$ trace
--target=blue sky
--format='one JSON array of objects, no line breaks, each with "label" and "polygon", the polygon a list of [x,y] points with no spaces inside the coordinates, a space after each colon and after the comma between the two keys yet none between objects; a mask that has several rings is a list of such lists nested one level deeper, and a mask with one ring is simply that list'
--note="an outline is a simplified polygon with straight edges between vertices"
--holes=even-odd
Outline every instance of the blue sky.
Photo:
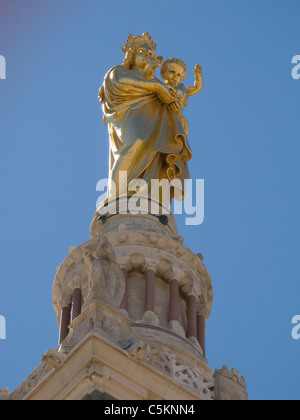
[{"label": "blue sky", "polygon": [[97,198],[96,183],[108,174],[108,135],[102,120],[97,94],[107,70],[123,61],[121,47],[126,41],[128,33],[141,34],[148,26],[153,39],[158,41],[157,53],[166,57],[179,57],[187,63],[188,75],[185,84],[193,84],[193,67],[197,62],[203,66],[204,88],[201,94],[191,98],[185,112],[190,128],[189,140],[193,153],[190,169],[192,178],[205,179],[205,222],[199,227],[185,226],[183,217],[178,217],[179,232],[188,247],[204,255],[204,261],[213,279],[214,299],[212,314],[207,324],[207,357],[211,368],[234,367],[246,378],[250,399],[299,399],[300,366],[299,359],[300,341],[292,340],[292,317],[300,314],[299,294],[300,252],[300,164],[299,112],[300,106],[300,81],[292,78],[292,58],[299,54],[300,0],[186,0],[157,0],[147,3],[136,0],[121,1],[81,0],[2,0],[0,7],[0,53],[7,61],[7,80],[0,80],[0,190],[1,194],[0,221],[0,314],[7,320],[7,340],[0,340],[0,389],[7,385],[12,391],[40,362],[40,356],[48,348],[56,348],[58,337],[55,314],[52,307],[52,285],[56,269],[67,255],[69,246],[77,246],[87,240]]}]

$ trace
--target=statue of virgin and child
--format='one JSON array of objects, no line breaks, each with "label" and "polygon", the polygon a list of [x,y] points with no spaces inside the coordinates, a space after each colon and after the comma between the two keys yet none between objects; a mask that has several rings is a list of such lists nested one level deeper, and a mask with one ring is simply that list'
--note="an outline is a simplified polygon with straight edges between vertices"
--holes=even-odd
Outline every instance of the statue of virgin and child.
[{"label": "statue of virgin and child", "polygon": [[[195,81],[194,86],[186,87],[182,82],[188,72],[185,63],[179,59],[169,59],[163,62],[163,57],[155,55],[156,45],[151,38],[148,31],[141,36],[134,37],[130,34],[126,43],[122,49],[125,55],[123,63],[109,70],[104,79],[99,95],[104,116],[104,123],[108,125],[110,146],[108,198],[116,199],[122,196],[130,196],[129,184],[137,180],[143,180],[147,182],[149,196],[151,191],[151,180],[179,180],[183,184],[185,179],[190,179],[187,163],[192,158],[192,154],[187,137],[188,133],[188,124],[182,112],[188,101],[188,97],[202,91],[202,70],[199,64],[194,67]],[[161,65],[161,80],[155,76],[155,70]],[[127,173],[126,177],[120,179],[119,173]],[[171,196],[171,201],[174,196],[174,190]]]}]

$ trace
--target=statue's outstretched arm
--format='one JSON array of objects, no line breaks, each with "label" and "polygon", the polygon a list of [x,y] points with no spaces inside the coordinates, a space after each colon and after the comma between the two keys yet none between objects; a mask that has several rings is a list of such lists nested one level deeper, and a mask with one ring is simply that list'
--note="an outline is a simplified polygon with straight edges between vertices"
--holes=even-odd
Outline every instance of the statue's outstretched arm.
[{"label": "statue's outstretched arm", "polygon": [[186,87],[188,96],[190,96],[194,95],[198,93],[202,90],[203,87],[202,70],[201,66],[199,64],[197,65],[196,65],[193,71],[194,71],[195,77],[195,81],[194,86],[188,87],[187,88]]}]

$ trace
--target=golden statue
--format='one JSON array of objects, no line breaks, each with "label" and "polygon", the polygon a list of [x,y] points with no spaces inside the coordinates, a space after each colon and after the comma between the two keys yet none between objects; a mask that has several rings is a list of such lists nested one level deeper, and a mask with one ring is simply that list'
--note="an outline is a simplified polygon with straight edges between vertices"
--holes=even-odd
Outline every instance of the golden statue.
[{"label": "golden statue", "polygon": [[[177,102],[180,106],[180,112],[177,113],[184,127],[186,136],[187,136],[189,131],[188,126],[186,119],[182,114],[183,108],[187,106],[188,100],[188,96],[192,96],[201,91],[203,86],[202,75],[202,69],[199,64],[195,66],[194,71],[195,77],[195,81],[194,86],[186,88],[182,82],[185,79],[187,72],[186,64],[182,60],[174,58],[172,58],[165,61],[162,66],[161,71],[161,75],[166,84],[170,85],[176,90],[176,94]],[[169,106],[176,112],[178,111],[173,107],[173,103]]]},{"label": "golden statue", "polygon": [[[183,184],[184,179],[189,179],[189,173],[187,163],[193,156],[187,139],[188,127],[186,120],[182,114],[182,110],[187,104],[187,97],[202,90],[201,66],[197,65],[194,70],[196,78],[194,87],[185,87],[181,82],[186,74],[186,66],[181,60],[175,59],[167,60],[162,66],[162,76],[165,82],[161,81],[154,75],[156,68],[162,65],[163,57],[157,57],[155,53],[156,45],[152,40],[148,32],[140,36],[129,35],[126,45],[122,49],[126,57],[122,64],[111,69],[105,77],[104,82],[99,92],[99,98],[101,102],[104,116],[104,123],[108,123],[110,142],[109,180],[114,182],[117,191],[111,190],[111,182],[108,187],[108,196],[116,198],[123,195],[131,195],[128,186],[132,180],[141,179],[146,181],[150,192],[151,179],[168,180],[179,179]],[[127,172],[127,179],[119,179],[119,174],[122,170]]]}]

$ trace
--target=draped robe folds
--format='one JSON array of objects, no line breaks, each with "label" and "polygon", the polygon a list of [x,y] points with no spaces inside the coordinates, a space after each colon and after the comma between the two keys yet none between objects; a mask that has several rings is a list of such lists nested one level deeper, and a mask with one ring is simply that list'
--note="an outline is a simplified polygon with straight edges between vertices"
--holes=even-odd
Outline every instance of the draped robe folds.
[{"label": "draped robe folds", "polygon": [[[119,74],[132,74],[132,70],[128,70],[121,66],[117,66],[110,70],[105,77],[102,89],[102,104],[104,117],[109,123],[110,149],[110,169],[109,180],[115,182],[116,190],[115,192],[109,184],[108,193],[109,200],[114,196],[129,195],[128,186],[133,179],[144,179],[148,185],[148,196],[150,196],[151,179],[166,180],[180,179],[183,185],[183,180],[189,178],[187,163],[191,158],[192,154],[186,137],[184,128],[178,115],[174,112],[153,93],[148,90],[139,83],[135,85],[130,85],[120,79]],[[120,171],[127,171],[127,179],[119,179]],[[150,82],[141,76],[140,81]]]}]

